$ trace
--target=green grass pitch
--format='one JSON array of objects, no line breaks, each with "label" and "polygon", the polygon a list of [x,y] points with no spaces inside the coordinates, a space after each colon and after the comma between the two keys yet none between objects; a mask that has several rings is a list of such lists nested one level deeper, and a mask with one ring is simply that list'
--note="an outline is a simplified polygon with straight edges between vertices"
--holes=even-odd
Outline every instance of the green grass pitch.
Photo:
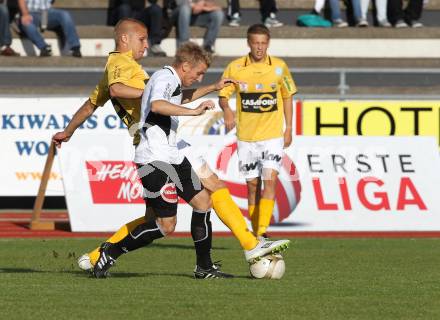
[{"label": "green grass pitch", "polygon": [[254,280],[249,277],[248,269],[237,241],[232,238],[214,238],[213,258],[222,260],[224,271],[236,274],[236,279],[220,280],[193,280],[192,273],[195,258],[191,239],[171,238],[158,241],[155,245],[122,256],[112,270],[112,277],[107,279],[94,279],[77,269],[76,258],[100,243],[99,239],[28,240],[0,239],[0,319],[125,319],[381,319],[440,319],[440,239],[292,239],[293,245],[285,254],[287,272],[282,280]]}]

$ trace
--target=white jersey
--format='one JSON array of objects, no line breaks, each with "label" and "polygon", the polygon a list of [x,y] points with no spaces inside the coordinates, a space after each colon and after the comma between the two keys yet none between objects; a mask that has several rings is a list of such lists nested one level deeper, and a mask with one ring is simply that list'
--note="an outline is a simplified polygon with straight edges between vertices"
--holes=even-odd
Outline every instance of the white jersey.
[{"label": "white jersey", "polygon": [[162,69],[154,73],[147,84],[142,97],[140,123],[140,143],[136,146],[134,162],[141,164],[145,164],[155,161],[161,161],[173,164],[179,164],[183,161],[184,157],[178,150],[176,140],[176,133],[178,126],[178,116],[166,116],[155,113],[151,111],[151,102],[159,100],[165,100],[173,104],[180,105],[182,100],[181,80],[174,69],[170,66],[167,66]]}]

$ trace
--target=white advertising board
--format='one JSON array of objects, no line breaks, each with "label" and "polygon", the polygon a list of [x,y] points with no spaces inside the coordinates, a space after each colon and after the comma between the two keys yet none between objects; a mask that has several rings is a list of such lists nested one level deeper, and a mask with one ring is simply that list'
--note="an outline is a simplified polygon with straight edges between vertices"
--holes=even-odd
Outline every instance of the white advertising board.
[{"label": "white advertising board", "polygon": [[[2,112],[0,116],[0,196],[33,196],[37,194],[52,134],[65,128],[72,116],[83,103],[87,97],[68,97],[12,98],[0,98],[0,104]],[[116,131],[124,135],[128,135],[124,126],[117,116],[110,102],[103,107],[98,109],[84,124],[76,133],[83,132],[102,134],[106,134]],[[208,112],[200,118],[184,117],[179,130],[185,134],[192,134],[215,133],[220,134],[224,133],[223,121],[217,105],[217,110]],[[65,194],[62,185],[62,176],[56,161],[51,172],[46,195],[51,196],[61,196]]]},{"label": "white advertising board", "polygon": [[[440,182],[439,157],[434,139],[425,137],[308,137],[296,136],[292,147],[286,149],[278,184],[273,223],[268,231],[417,231],[440,230],[440,207],[435,193]],[[135,167],[131,162],[133,151],[128,137],[117,133],[104,135],[89,135],[85,132],[79,132],[60,152],[61,167],[63,174],[72,231],[112,231],[129,221],[143,215],[142,187],[136,180]],[[246,215],[246,185],[238,173],[236,145],[233,136],[192,136],[184,138],[193,146],[194,152],[204,154],[209,164],[226,183],[235,201]],[[190,226],[191,208],[185,204],[179,204],[177,231],[189,231]],[[213,231],[226,231],[225,227],[213,214]]]},{"label": "white advertising board", "polygon": [[[440,231],[440,203],[437,190],[440,182],[439,159],[435,138],[431,137],[346,137],[297,137],[294,141],[294,146],[287,151],[297,167],[302,189],[301,200],[297,208],[287,221],[295,225],[294,229],[301,231]],[[289,226],[279,228],[289,230]]]},{"label": "white advertising board", "polygon": [[[72,116],[85,100],[85,98],[58,98],[0,98],[0,104],[2,112],[0,119],[0,144],[1,148],[0,163],[0,196],[36,196],[49,147],[51,136],[65,127]],[[105,107],[98,110],[78,131],[94,132],[103,134],[110,131],[120,131],[125,130],[112,108]],[[63,195],[62,178],[57,161],[51,171],[46,195]]]}]

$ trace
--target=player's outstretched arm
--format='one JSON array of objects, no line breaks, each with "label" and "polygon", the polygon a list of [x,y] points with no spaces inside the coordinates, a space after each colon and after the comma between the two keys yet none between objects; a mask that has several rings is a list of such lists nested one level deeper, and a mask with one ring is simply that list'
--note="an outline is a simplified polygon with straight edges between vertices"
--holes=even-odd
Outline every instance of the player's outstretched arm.
[{"label": "player's outstretched arm", "polygon": [[227,132],[231,131],[235,126],[235,117],[233,112],[229,105],[228,99],[224,97],[219,97],[219,104],[221,109],[223,110],[224,114],[225,127]]},{"label": "player's outstretched arm", "polygon": [[210,110],[214,108],[214,103],[212,100],[208,100],[201,103],[196,109],[192,109],[177,105],[171,103],[165,100],[156,100],[151,103],[151,110],[155,113],[167,116],[195,116],[200,115],[206,112],[206,110]]},{"label": "player's outstretched arm", "polygon": [[182,102],[183,104],[191,102],[200,98],[212,92],[221,90],[225,87],[230,85],[234,85],[238,83],[236,80],[231,79],[227,78],[222,78],[224,79],[221,79],[217,82],[213,84],[205,86],[195,89],[184,89],[182,92]]},{"label": "player's outstretched arm", "polygon": [[57,133],[52,137],[52,141],[55,143],[56,147],[60,148],[62,143],[63,142],[67,142],[73,134],[78,127],[87,119],[91,116],[96,109],[95,105],[91,103],[90,99],[88,99],[74,115],[69,123],[66,128],[62,131]]}]

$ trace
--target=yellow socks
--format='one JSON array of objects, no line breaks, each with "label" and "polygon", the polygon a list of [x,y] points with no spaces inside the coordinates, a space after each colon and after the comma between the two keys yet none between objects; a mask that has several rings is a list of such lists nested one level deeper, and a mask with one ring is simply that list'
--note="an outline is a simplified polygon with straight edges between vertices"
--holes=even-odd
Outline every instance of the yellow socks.
[{"label": "yellow socks", "polygon": [[258,212],[259,216],[258,223],[258,229],[257,236],[260,236],[265,233],[270,223],[272,216],[275,202],[271,199],[267,199],[261,198],[259,204],[259,208]]},{"label": "yellow socks", "polygon": [[251,218],[253,233],[255,235],[257,235],[258,231],[259,221],[259,207],[255,205],[248,205],[248,209],[250,220]]},{"label": "yellow socks", "polygon": [[248,250],[253,249],[257,245],[258,241],[252,233],[248,229],[244,218],[240,210],[233,200],[230,194],[228,189],[224,188],[218,190],[211,194],[211,198],[213,203],[213,208],[216,212],[218,216],[221,220],[233,233],[235,237],[239,240],[240,244],[244,250]]},{"label": "yellow socks", "polygon": [[[135,228],[139,225],[146,222],[144,216],[140,218],[139,218],[128,223],[123,226],[115,233],[109,238],[104,242],[116,243],[120,241],[124,238]],[[88,254],[90,258],[92,265],[95,265],[96,262],[99,258],[100,253],[99,251],[99,247],[94,250]]]}]

